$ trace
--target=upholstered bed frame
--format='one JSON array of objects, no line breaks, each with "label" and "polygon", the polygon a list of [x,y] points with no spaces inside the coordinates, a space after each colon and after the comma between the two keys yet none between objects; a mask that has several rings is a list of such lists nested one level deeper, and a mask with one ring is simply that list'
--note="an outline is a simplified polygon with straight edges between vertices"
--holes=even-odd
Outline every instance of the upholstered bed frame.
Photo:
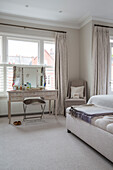
[{"label": "upholstered bed frame", "polygon": [[72,133],[74,134],[85,142],[99,152],[108,159],[112,162],[113,162],[113,134],[110,133],[103,130],[88,123],[84,121],[74,117],[75,116],[72,116],[68,113],[67,112],[66,119],[66,125],[67,131]]},{"label": "upholstered bed frame", "polygon": [[66,125],[67,131],[72,133],[74,134],[85,142],[100,153],[112,162],[113,162],[113,134],[110,133],[95,126],[88,123],[69,114],[69,108],[67,108],[66,113]]}]

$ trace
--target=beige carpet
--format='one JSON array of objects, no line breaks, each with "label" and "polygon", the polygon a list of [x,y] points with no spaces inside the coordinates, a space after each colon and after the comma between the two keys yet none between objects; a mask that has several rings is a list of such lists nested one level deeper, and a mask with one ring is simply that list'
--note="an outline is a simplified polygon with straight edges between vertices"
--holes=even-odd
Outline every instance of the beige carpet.
[{"label": "beige carpet", "polygon": [[[46,119],[42,121],[28,122],[23,123],[21,126],[17,127],[8,124],[8,118],[1,118],[0,121],[0,170],[113,170],[113,164],[106,159],[75,136],[66,132],[65,123],[65,119],[63,116],[59,116],[57,121],[53,116],[46,115]],[[19,120],[16,117],[12,119]],[[21,117],[18,118],[21,120]]]}]

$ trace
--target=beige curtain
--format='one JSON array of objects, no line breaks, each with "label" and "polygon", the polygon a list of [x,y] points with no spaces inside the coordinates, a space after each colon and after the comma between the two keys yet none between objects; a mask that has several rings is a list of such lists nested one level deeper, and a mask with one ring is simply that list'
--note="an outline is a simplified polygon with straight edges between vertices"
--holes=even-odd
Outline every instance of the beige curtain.
[{"label": "beige curtain", "polygon": [[67,89],[68,79],[68,75],[67,58],[67,53],[66,38],[66,34],[64,33],[56,33],[55,51],[55,88],[58,89],[58,105],[57,110],[58,114],[64,114],[64,100],[67,95]]},{"label": "beige curtain", "polygon": [[93,67],[93,72],[92,79],[93,77],[92,91],[92,95],[107,94],[108,94],[109,84],[109,78],[110,70],[109,72],[110,64],[110,45],[109,34],[109,30],[105,28],[96,26],[95,28],[94,26],[93,39],[93,53],[92,57]]}]

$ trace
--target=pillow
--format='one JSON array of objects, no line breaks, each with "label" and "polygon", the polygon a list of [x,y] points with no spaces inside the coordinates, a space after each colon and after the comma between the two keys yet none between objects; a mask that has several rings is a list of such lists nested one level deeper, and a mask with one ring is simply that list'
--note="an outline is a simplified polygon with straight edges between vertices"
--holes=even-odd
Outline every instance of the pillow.
[{"label": "pillow", "polygon": [[73,93],[72,96],[72,98],[77,99],[79,98],[79,93]]},{"label": "pillow", "polygon": [[76,96],[73,94],[78,93],[80,98],[84,98],[83,97],[84,86],[75,87],[71,86],[71,98],[75,98],[72,96]]}]

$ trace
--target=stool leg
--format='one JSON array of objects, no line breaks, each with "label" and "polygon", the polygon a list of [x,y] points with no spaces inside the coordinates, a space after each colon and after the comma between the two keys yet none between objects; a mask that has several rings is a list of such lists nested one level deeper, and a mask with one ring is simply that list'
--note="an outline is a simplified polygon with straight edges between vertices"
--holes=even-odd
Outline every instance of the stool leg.
[{"label": "stool leg", "polygon": [[26,113],[27,105],[26,105],[23,103],[24,116],[23,120],[26,119]]},{"label": "stool leg", "polygon": [[44,106],[42,105],[41,104],[42,114],[41,118],[43,118],[45,108],[45,104]]}]

